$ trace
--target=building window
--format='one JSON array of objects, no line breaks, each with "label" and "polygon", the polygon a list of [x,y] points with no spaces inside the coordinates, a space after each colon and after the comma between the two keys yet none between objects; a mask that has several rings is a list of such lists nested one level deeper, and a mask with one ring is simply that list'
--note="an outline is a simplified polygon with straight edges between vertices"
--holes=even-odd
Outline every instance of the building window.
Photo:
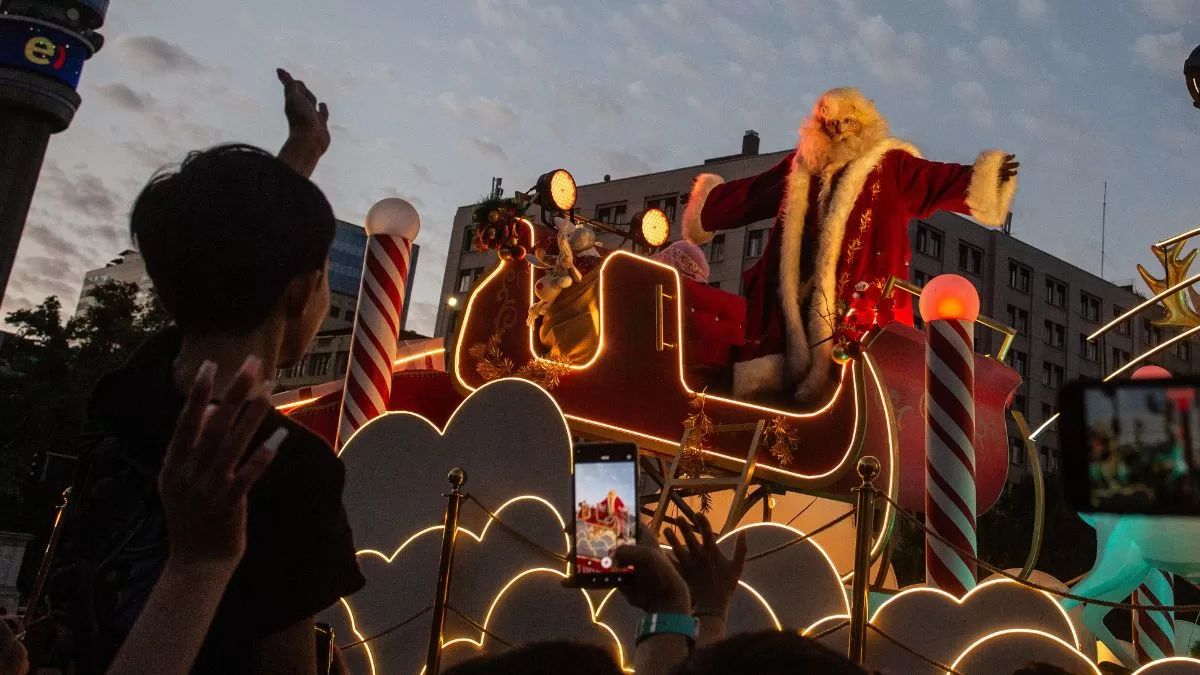
[{"label": "building window", "polygon": [[1065,326],[1049,320],[1044,321],[1045,339],[1046,343],[1053,347],[1061,349],[1065,348]]},{"label": "building window", "polygon": [[1042,384],[1051,388],[1056,388],[1062,385],[1064,378],[1064,371],[1063,367],[1058,365],[1047,362],[1043,362],[1042,375]]},{"label": "building window", "polygon": [[646,200],[645,205],[645,209],[657,208],[662,210],[667,215],[669,222],[674,223],[676,214],[677,195],[670,195],[653,197]]},{"label": "building window", "polygon": [[709,254],[709,262],[714,263],[723,261],[724,257],[725,239],[725,234],[719,234],[714,236],[710,243]]},{"label": "building window", "polygon": [[1096,342],[1088,340],[1086,334],[1080,334],[1080,355],[1082,359],[1091,362],[1099,362],[1099,346]]},{"label": "building window", "polygon": [[1067,288],[1065,284],[1054,279],[1047,277],[1046,282],[1046,302],[1051,305],[1056,307],[1065,308],[1066,306]]},{"label": "building window", "polygon": [[456,287],[456,293],[466,293],[470,291],[476,279],[482,274],[483,268],[470,268],[468,269],[460,270]]},{"label": "building window", "polygon": [[960,243],[959,248],[959,270],[969,273],[979,275],[982,271],[983,250],[965,243]]},{"label": "building window", "polygon": [[1181,360],[1187,362],[1191,360],[1191,352],[1190,343],[1186,341],[1183,341],[1176,344],[1176,357]]},{"label": "building window", "polygon": [[911,280],[916,286],[923,287],[929,283],[931,276],[929,273],[916,269],[912,269],[911,274]]},{"label": "building window", "polygon": [[334,319],[340,318],[341,312],[340,308],[335,305],[330,305],[329,318],[336,318]]},{"label": "building window", "polygon": [[1080,297],[1080,313],[1081,317],[1089,321],[1096,322],[1100,322],[1101,310],[1101,301],[1100,299],[1085,292],[1081,292]]},{"label": "building window", "polygon": [[1057,462],[1058,456],[1056,451],[1054,448],[1046,446],[1041,449],[1041,459],[1044,472],[1053,474],[1057,472]]},{"label": "building window", "polygon": [[1041,403],[1041,418],[1043,423],[1048,420],[1053,416],[1054,412],[1053,405],[1046,403]]},{"label": "building window", "polygon": [[763,251],[767,230],[763,229],[748,231],[747,234],[745,257],[750,258],[760,257]]},{"label": "building window", "polygon": [[349,351],[339,351],[334,358],[335,376],[343,376],[348,370]]},{"label": "building window", "polygon": [[626,219],[627,204],[621,203],[597,206],[596,211],[595,219],[602,222],[611,224],[620,225],[624,224]]},{"label": "building window", "polygon": [[326,374],[330,361],[331,355],[328,353],[313,354],[309,357],[305,375],[312,376],[318,376]]},{"label": "building window", "polygon": [[1010,260],[1009,265],[1009,287],[1026,294],[1030,293],[1031,283],[1031,270],[1027,267],[1016,262]]},{"label": "building window", "polygon": [[1158,346],[1164,339],[1163,328],[1153,325],[1152,320],[1148,319],[1143,319],[1144,337],[1144,343],[1148,346]]},{"label": "building window", "polygon": [[1116,369],[1128,364],[1132,357],[1130,352],[1114,347],[1112,350],[1112,367]]},{"label": "building window", "polygon": [[1026,377],[1028,373],[1028,355],[1020,350],[1011,349],[1006,358],[1006,364],[1023,377]]},{"label": "building window", "polygon": [[[1126,336],[1130,336],[1132,333],[1132,327],[1131,320],[1127,319],[1118,324],[1115,329],[1118,334]],[[1113,318],[1115,319],[1125,313],[1125,308],[1115,305],[1113,307]]]},{"label": "building window", "polygon": [[472,225],[465,228],[461,250],[464,253],[473,251],[475,240],[477,236],[478,230],[477,226]]},{"label": "building window", "polygon": [[1028,335],[1029,330],[1029,316],[1028,311],[1018,308],[1011,304],[1007,306],[1009,326],[1015,329],[1020,334]]},{"label": "building window", "polygon": [[1022,439],[1010,436],[1009,439],[1010,464],[1017,466],[1025,466],[1026,451]]},{"label": "building window", "polygon": [[1023,415],[1027,415],[1027,400],[1025,394],[1016,394],[1013,399],[1011,407],[1011,411],[1019,412]]},{"label": "building window", "polygon": [[916,240],[916,249],[921,253],[941,261],[944,239],[943,233],[923,225],[918,225]]}]

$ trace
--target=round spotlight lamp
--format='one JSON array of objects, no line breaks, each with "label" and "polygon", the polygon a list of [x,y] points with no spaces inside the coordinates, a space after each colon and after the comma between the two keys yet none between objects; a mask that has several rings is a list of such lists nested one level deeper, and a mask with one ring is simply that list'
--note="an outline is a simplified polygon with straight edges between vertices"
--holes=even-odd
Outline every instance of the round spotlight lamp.
[{"label": "round spotlight lamp", "polygon": [[636,215],[633,222],[634,234],[640,241],[653,248],[658,248],[666,242],[670,234],[670,221],[665,212],[657,208],[652,208]]},{"label": "round spotlight lamp", "polygon": [[452,295],[447,298],[446,303],[449,307],[456,307],[459,303],[458,298]]},{"label": "round spotlight lamp", "polygon": [[572,175],[564,169],[558,169],[542,175],[537,181],[536,188],[539,204],[544,209],[551,209],[564,212],[569,211],[575,206],[577,195],[577,188],[576,183]]},{"label": "round spotlight lamp", "polygon": [[1184,73],[1187,86],[1195,107],[1200,108],[1200,46],[1197,46],[1191,53],[1185,62],[1184,67]]}]

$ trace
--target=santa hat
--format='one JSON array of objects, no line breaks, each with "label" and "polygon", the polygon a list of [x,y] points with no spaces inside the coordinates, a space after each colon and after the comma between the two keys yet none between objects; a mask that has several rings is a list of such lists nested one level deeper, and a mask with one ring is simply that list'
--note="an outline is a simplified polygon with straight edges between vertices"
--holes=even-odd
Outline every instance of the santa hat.
[{"label": "santa hat", "polygon": [[652,256],[653,259],[671,266],[678,270],[682,275],[694,281],[707,284],[710,273],[710,269],[703,250],[693,243],[686,240],[680,240]]}]

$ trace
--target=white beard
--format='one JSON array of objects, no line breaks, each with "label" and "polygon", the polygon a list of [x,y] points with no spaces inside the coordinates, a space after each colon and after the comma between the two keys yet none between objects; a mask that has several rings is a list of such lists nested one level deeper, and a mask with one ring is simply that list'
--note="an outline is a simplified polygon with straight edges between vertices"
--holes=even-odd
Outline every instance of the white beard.
[{"label": "white beard", "polygon": [[831,139],[821,125],[807,121],[801,129],[799,150],[802,160],[811,173],[818,175],[837,170],[854,160],[862,156],[872,147],[886,136],[886,127],[864,128],[857,134],[846,135],[840,140]]}]

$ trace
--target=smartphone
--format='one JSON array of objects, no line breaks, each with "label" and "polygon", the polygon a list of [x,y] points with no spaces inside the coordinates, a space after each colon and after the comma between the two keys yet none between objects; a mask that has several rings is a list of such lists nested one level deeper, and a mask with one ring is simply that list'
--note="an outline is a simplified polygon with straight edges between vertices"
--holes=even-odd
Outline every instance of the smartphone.
[{"label": "smartphone", "polygon": [[1162,380],[1128,380],[1116,382],[1077,381],[1066,384],[1059,395],[1059,434],[1062,447],[1064,489],[1069,505],[1079,512],[1200,516],[1200,378]]},{"label": "smartphone", "polygon": [[630,443],[601,442],[575,444],[573,448],[572,481],[574,510],[574,564],[573,585],[589,588],[619,587],[632,579],[632,568],[617,566],[613,560],[614,551],[621,545],[636,545],[639,525],[638,510],[639,461],[637,445]]}]

